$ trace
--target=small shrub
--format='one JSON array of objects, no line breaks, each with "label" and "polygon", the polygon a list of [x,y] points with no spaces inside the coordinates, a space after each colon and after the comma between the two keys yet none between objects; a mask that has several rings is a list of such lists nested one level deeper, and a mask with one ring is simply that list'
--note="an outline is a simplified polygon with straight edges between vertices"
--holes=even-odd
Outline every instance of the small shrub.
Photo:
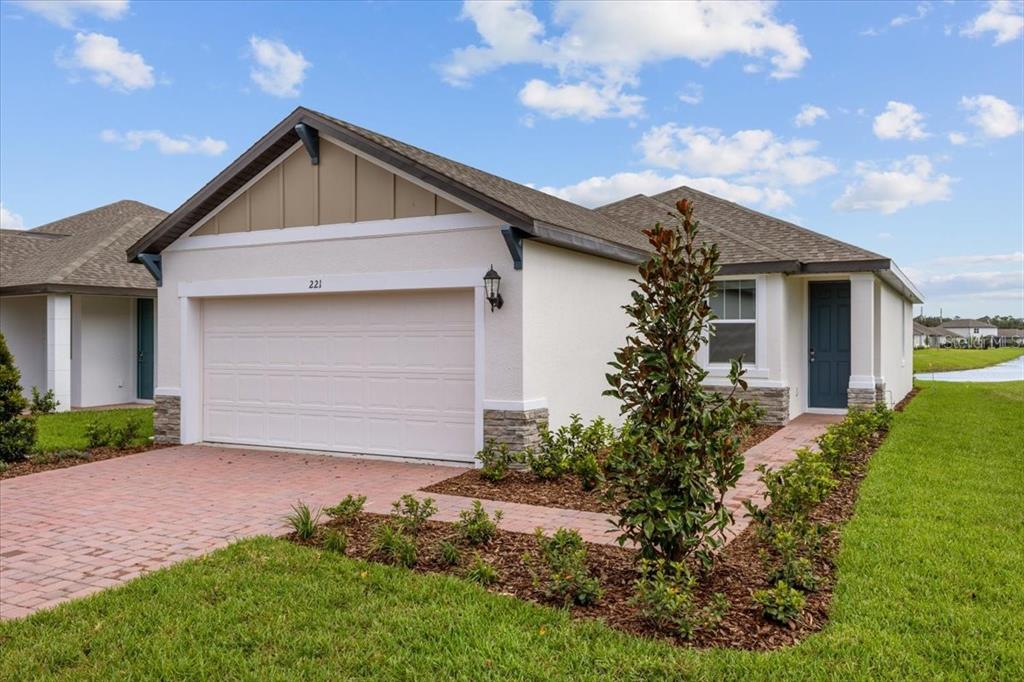
[{"label": "small shrub", "polygon": [[355,496],[349,494],[336,505],[324,509],[325,513],[332,518],[343,523],[349,523],[355,519],[363,510],[367,498],[361,495]]},{"label": "small shrub", "polygon": [[589,454],[576,462],[574,468],[574,473],[579,477],[582,489],[586,491],[591,491],[598,487],[603,479],[603,472],[595,454]]},{"label": "small shrub", "polygon": [[806,599],[801,592],[791,587],[782,581],[778,581],[773,588],[754,591],[753,596],[754,601],[760,605],[766,618],[784,624],[789,624],[798,618],[806,605]]},{"label": "small shrub", "polygon": [[892,425],[895,416],[895,412],[887,406],[885,402],[879,401],[874,405],[873,413],[876,431],[881,432],[888,432]]},{"label": "small shrub", "polygon": [[89,459],[90,455],[85,452],[74,450],[63,450],[59,451],[34,454],[28,458],[32,464],[43,465],[57,463],[66,460],[84,460]]},{"label": "small shrub", "polygon": [[455,544],[449,541],[442,541],[439,546],[438,551],[438,558],[441,564],[447,566],[455,566],[461,563],[461,552]]},{"label": "small shrub", "polygon": [[33,448],[38,430],[34,418],[21,416],[28,403],[22,393],[20,373],[9,350],[4,336],[0,332],[0,462],[14,462],[23,460]]},{"label": "small shrub", "polygon": [[632,601],[639,609],[646,619],[659,628],[673,632],[684,639],[689,639],[698,632],[712,629],[720,623],[730,605],[723,594],[717,592],[706,606],[698,606],[693,594],[697,582],[681,562],[651,561],[641,560],[641,576],[634,585],[635,591]]},{"label": "small shrub", "polygon": [[324,549],[331,552],[342,554],[346,553],[349,539],[347,534],[342,530],[332,528],[324,529],[322,541]]},{"label": "small shrub", "polygon": [[142,429],[142,424],[140,419],[133,416],[127,420],[124,424],[111,430],[109,441],[110,445],[118,449],[123,449],[129,447],[140,437]]},{"label": "small shrub", "polygon": [[525,462],[532,473],[537,477],[543,480],[558,480],[569,471],[569,460],[564,444],[551,432],[546,423],[541,423],[540,428],[541,446],[537,451],[529,450],[525,453]]},{"label": "small shrub", "polygon": [[577,531],[563,528],[559,528],[551,537],[546,537],[539,527],[535,533],[540,555],[539,562],[533,562],[527,557],[527,563],[539,563],[539,566],[531,566],[534,586],[543,592],[547,598],[561,602],[566,606],[573,603],[583,606],[594,604],[602,597],[603,591],[597,578],[591,575],[586,565],[587,551],[581,536]]},{"label": "small shrub", "polygon": [[417,552],[415,544],[412,539],[407,536],[400,524],[383,523],[375,530],[372,552],[387,563],[410,568],[416,564],[417,558]]},{"label": "small shrub", "polygon": [[480,545],[489,542],[497,531],[498,524],[504,513],[499,509],[494,511],[493,516],[488,514],[479,500],[473,500],[471,507],[460,512],[459,519],[455,524],[458,535],[464,541],[471,545]]},{"label": "small shrub", "polygon": [[487,441],[483,449],[476,454],[476,459],[481,462],[480,474],[489,481],[496,482],[504,479],[513,465],[524,462],[527,452],[511,451],[508,445],[504,443],[497,444],[492,441]]},{"label": "small shrub", "polygon": [[299,540],[307,541],[311,539],[316,535],[317,525],[321,515],[320,510],[312,512],[308,505],[300,501],[292,506],[292,512],[284,518]]},{"label": "small shrub", "polygon": [[426,521],[438,511],[433,498],[428,497],[420,500],[409,494],[405,494],[392,504],[393,513],[402,529],[413,534],[417,533]]},{"label": "small shrub", "polygon": [[33,415],[46,414],[53,413],[61,403],[55,399],[55,395],[53,389],[49,389],[44,393],[40,393],[38,387],[32,386],[31,393],[30,410]]},{"label": "small shrub", "polygon": [[467,579],[480,585],[486,587],[495,584],[498,580],[499,576],[496,568],[491,564],[482,559],[479,553],[475,553],[474,559],[467,569],[465,575]]},{"label": "small shrub", "polygon": [[768,570],[768,580],[773,584],[781,580],[792,587],[807,591],[814,591],[821,581],[814,571],[813,563],[809,557],[814,555],[820,547],[821,529],[819,525],[804,521],[779,523],[770,526],[759,526],[758,535],[768,546],[771,551],[762,551],[761,557]]},{"label": "small shrub", "polygon": [[4,473],[7,469],[9,469],[11,465],[8,462],[0,460],[0,474]]},{"label": "small shrub", "polygon": [[797,453],[796,458],[778,469],[770,469],[761,464],[756,468],[761,474],[760,478],[766,489],[766,497],[769,501],[768,509],[761,509],[748,500],[744,502],[750,516],[761,523],[769,524],[774,521],[797,520],[802,519],[836,487],[837,483],[832,474],[832,470],[821,454],[802,447]]},{"label": "small shrub", "polygon": [[95,448],[104,447],[110,444],[112,439],[112,431],[110,425],[97,421],[91,421],[86,424],[84,434],[89,448]]}]

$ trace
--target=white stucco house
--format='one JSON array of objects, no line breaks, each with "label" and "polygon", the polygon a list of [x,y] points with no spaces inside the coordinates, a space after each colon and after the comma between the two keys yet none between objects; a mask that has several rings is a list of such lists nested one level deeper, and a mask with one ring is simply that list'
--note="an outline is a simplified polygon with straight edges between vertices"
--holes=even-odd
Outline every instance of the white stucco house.
[{"label": "white stucco house", "polygon": [[966,319],[954,319],[949,321],[943,322],[943,327],[953,334],[966,339],[977,340],[987,337],[994,337],[998,336],[998,330],[996,326],[989,322],[984,320]]},{"label": "white stucco house", "polygon": [[703,352],[711,385],[724,385],[729,357],[744,354],[752,396],[767,408],[767,418],[780,424],[808,410],[843,411],[848,405],[900,400],[911,388],[911,307],[921,296],[889,259],[686,187],[651,197],[637,195],[598,209],[586,208],[313,111],[300,107],[128,249],[128,259],[144,259],[159,268],[156,430],[160,441],[226,443],[468,462],[488,438],[520,447],[536,442],[541,419],[560,425],[573,413],[619,420],[616,401],[602,396],[608,363],[628,332],[623,310],[638,264],[648,257],[642,230],[667,217],[677,198],[692,198],[705,233],[723,252],[715,338]]},{"label": "white stucco house", "polygon": [[120,201],[28,230],[0,230],[0,327],[20,371],[23,389],[27,397],[34,386],[42,392],[53,390],[61,412],[73,408],[152,401],[155,364],[155,313],[156,283],[145,266],[126,262],[124,250],[152,228],[166,213],[135,201]]}]

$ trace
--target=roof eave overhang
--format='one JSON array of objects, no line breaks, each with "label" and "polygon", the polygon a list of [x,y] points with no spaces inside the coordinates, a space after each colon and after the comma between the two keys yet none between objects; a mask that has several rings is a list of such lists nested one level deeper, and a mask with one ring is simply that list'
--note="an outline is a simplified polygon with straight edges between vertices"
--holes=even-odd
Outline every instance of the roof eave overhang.
[{"label": "roof eave overhang", "polygon": [[142,298],[154,298],[158,295],[156,288],[121,287],[113,286],[41,283],[0,287],[0,296],[14,296],[48,294],[68,294],[133,297]]},{"label": "roof eave overhang", "polygon": [[541,242],[588,254],[635,265],[645,262],[650,256],[648,252],[587,235],[539,221],[534,221],[531,230],[525,230],[533,238]]}]

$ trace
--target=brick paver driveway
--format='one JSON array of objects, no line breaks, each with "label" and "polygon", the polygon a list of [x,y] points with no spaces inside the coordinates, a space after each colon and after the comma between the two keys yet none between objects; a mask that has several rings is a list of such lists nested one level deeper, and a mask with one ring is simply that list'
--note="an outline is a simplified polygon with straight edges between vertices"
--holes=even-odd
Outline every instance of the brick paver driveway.
[{"label": "brick paver driveway", "polygon": [[[14,618],[127,581],[141,574],[222,547],[239,538],[262,534],[280,535],[287,531],[283,518],[298,499],[313,507],[333,504],[349,493],[367,495],[367,511],[386,513],[395,499],[462,471],[453,467],[205,446],[180,446],[0,481],[0,618]],[[775,466],[792,458],[794,449],[810,444],[832,418],[804,415],[747,452],[747,469],[736,487],[727,498],[727,504],[737,512],[734,533],[747,524],[740,510],[742,500],[761,494],[754,466],[762,462]],[[485,508],[504,510],[503,529],[529,533],[538,526],[550,532],[562,526],[576,528],[590,542],[612,542],[608,517],[601,514],[484,500]],[[471,502],[468,498],[430,494],[438,502],[438,520],[452,520]]]}]

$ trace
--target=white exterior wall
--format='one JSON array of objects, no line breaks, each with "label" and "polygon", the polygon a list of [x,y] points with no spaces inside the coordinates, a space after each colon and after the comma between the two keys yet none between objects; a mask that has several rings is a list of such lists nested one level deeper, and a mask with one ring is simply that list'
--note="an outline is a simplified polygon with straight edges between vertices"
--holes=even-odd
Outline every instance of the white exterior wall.
[{"label": "white exterior wall", "polygon": [[621,423],[618,400],[600,395],[609,387],[605,377],[616,350],[622,346],[628,331],[628,319],[621,306],[628,302],[633,285],[629,280],[638,274],[634,266],[525,239],[523,279],[523,393],[526,408],[547,405],[551,425],[556,428],[568,422],[570,413],[579,413],[586,422],[600,415],[616,424]]},{"label": "white exterior wall", "polygon": [[70,294],[46,294],[46,390],[53,390],[58,412],[71,410],[71,321],[72,315]]},{"label": "white exterior wall", "polygon": [[21,382],[24,395],[29,398],[33,385],[45,393],[47,378],[46,351],[47,305],[45,296],[0,297],[0,330],[3,334],[21,375]]},{"label": "white exterior wall", "polygon": [[875,280],[878,293],[880,327],[877,331],[879,342],[879,360],[880,374],[879,379],[885,382],[886,398],[890,406],[902,400],[912,388],[913,340],[912,304],[889,286],[880,280]]},{"label": "white exterior wall", "polygon": [[807,406],[808,344],[808,321],[807,312],[808,292],[807,279],[786,277],[784,283],[784,295],[787,303],[784,315],[784,327],[786,339],[786,349],[783,356],[784,362],[782,372],[783,379],[790,389],[789,398],[790,419],[804,412]]},{"label": "white exterior wall", "polygon": [[137,365],[136,353],[137,331],[135,320],[135,299],[126,297],[94,296],[74,296],[72,363],[72,381],[73,407],[84,407],[128,403],[136,400],[137,390],[135,378]]},{"label": "white exterior wall", "polygon": [[989,326],[979,326],[976,335],[974,332],[975,327],[961,327],[953,328],[945,327],[952,333],[963,338],[981,338],[987,336],[995,336],[999,334],[997,328]]},{"label": "white exterior wall", "polygon": [[[479,271],[480,282],[492,263],[500,276],[504,307],[492,313],[487,305],[484,321],[485,365],[483,369],[485,401],[522,401],[522,310],[523,304],[522,271],[515,271],[497,220],[473,213],[442,216],[353,224],[340,230],[341,234],[328,227],[291,228],[258,232],[183,238],[163,252],[163,286],[158,290],[157,321],[157,395],[180,395],[182,384],[182,331],[179,286],[191,282],[254,280],[264,283],[273,278],[298,277],[317,280],[327,276],[384,273],[410,273],[468,269]],[[326,236],[312,240],[242,245],[242,240],[295,239],[312,234]],[[202,334],[195,323],[187,329],[190,348]],[[184,371],[194,371],[195,358],[189,357]],[[196,239],[204,248],[191,250],[190,239]],[[372,236],[375,228],[394,236]],[[188,314],[197,322],[199,317],[191,307]],[[188,396],[181,396],[185,412]],[[349,230],[354,236],[343,236]]]}]

